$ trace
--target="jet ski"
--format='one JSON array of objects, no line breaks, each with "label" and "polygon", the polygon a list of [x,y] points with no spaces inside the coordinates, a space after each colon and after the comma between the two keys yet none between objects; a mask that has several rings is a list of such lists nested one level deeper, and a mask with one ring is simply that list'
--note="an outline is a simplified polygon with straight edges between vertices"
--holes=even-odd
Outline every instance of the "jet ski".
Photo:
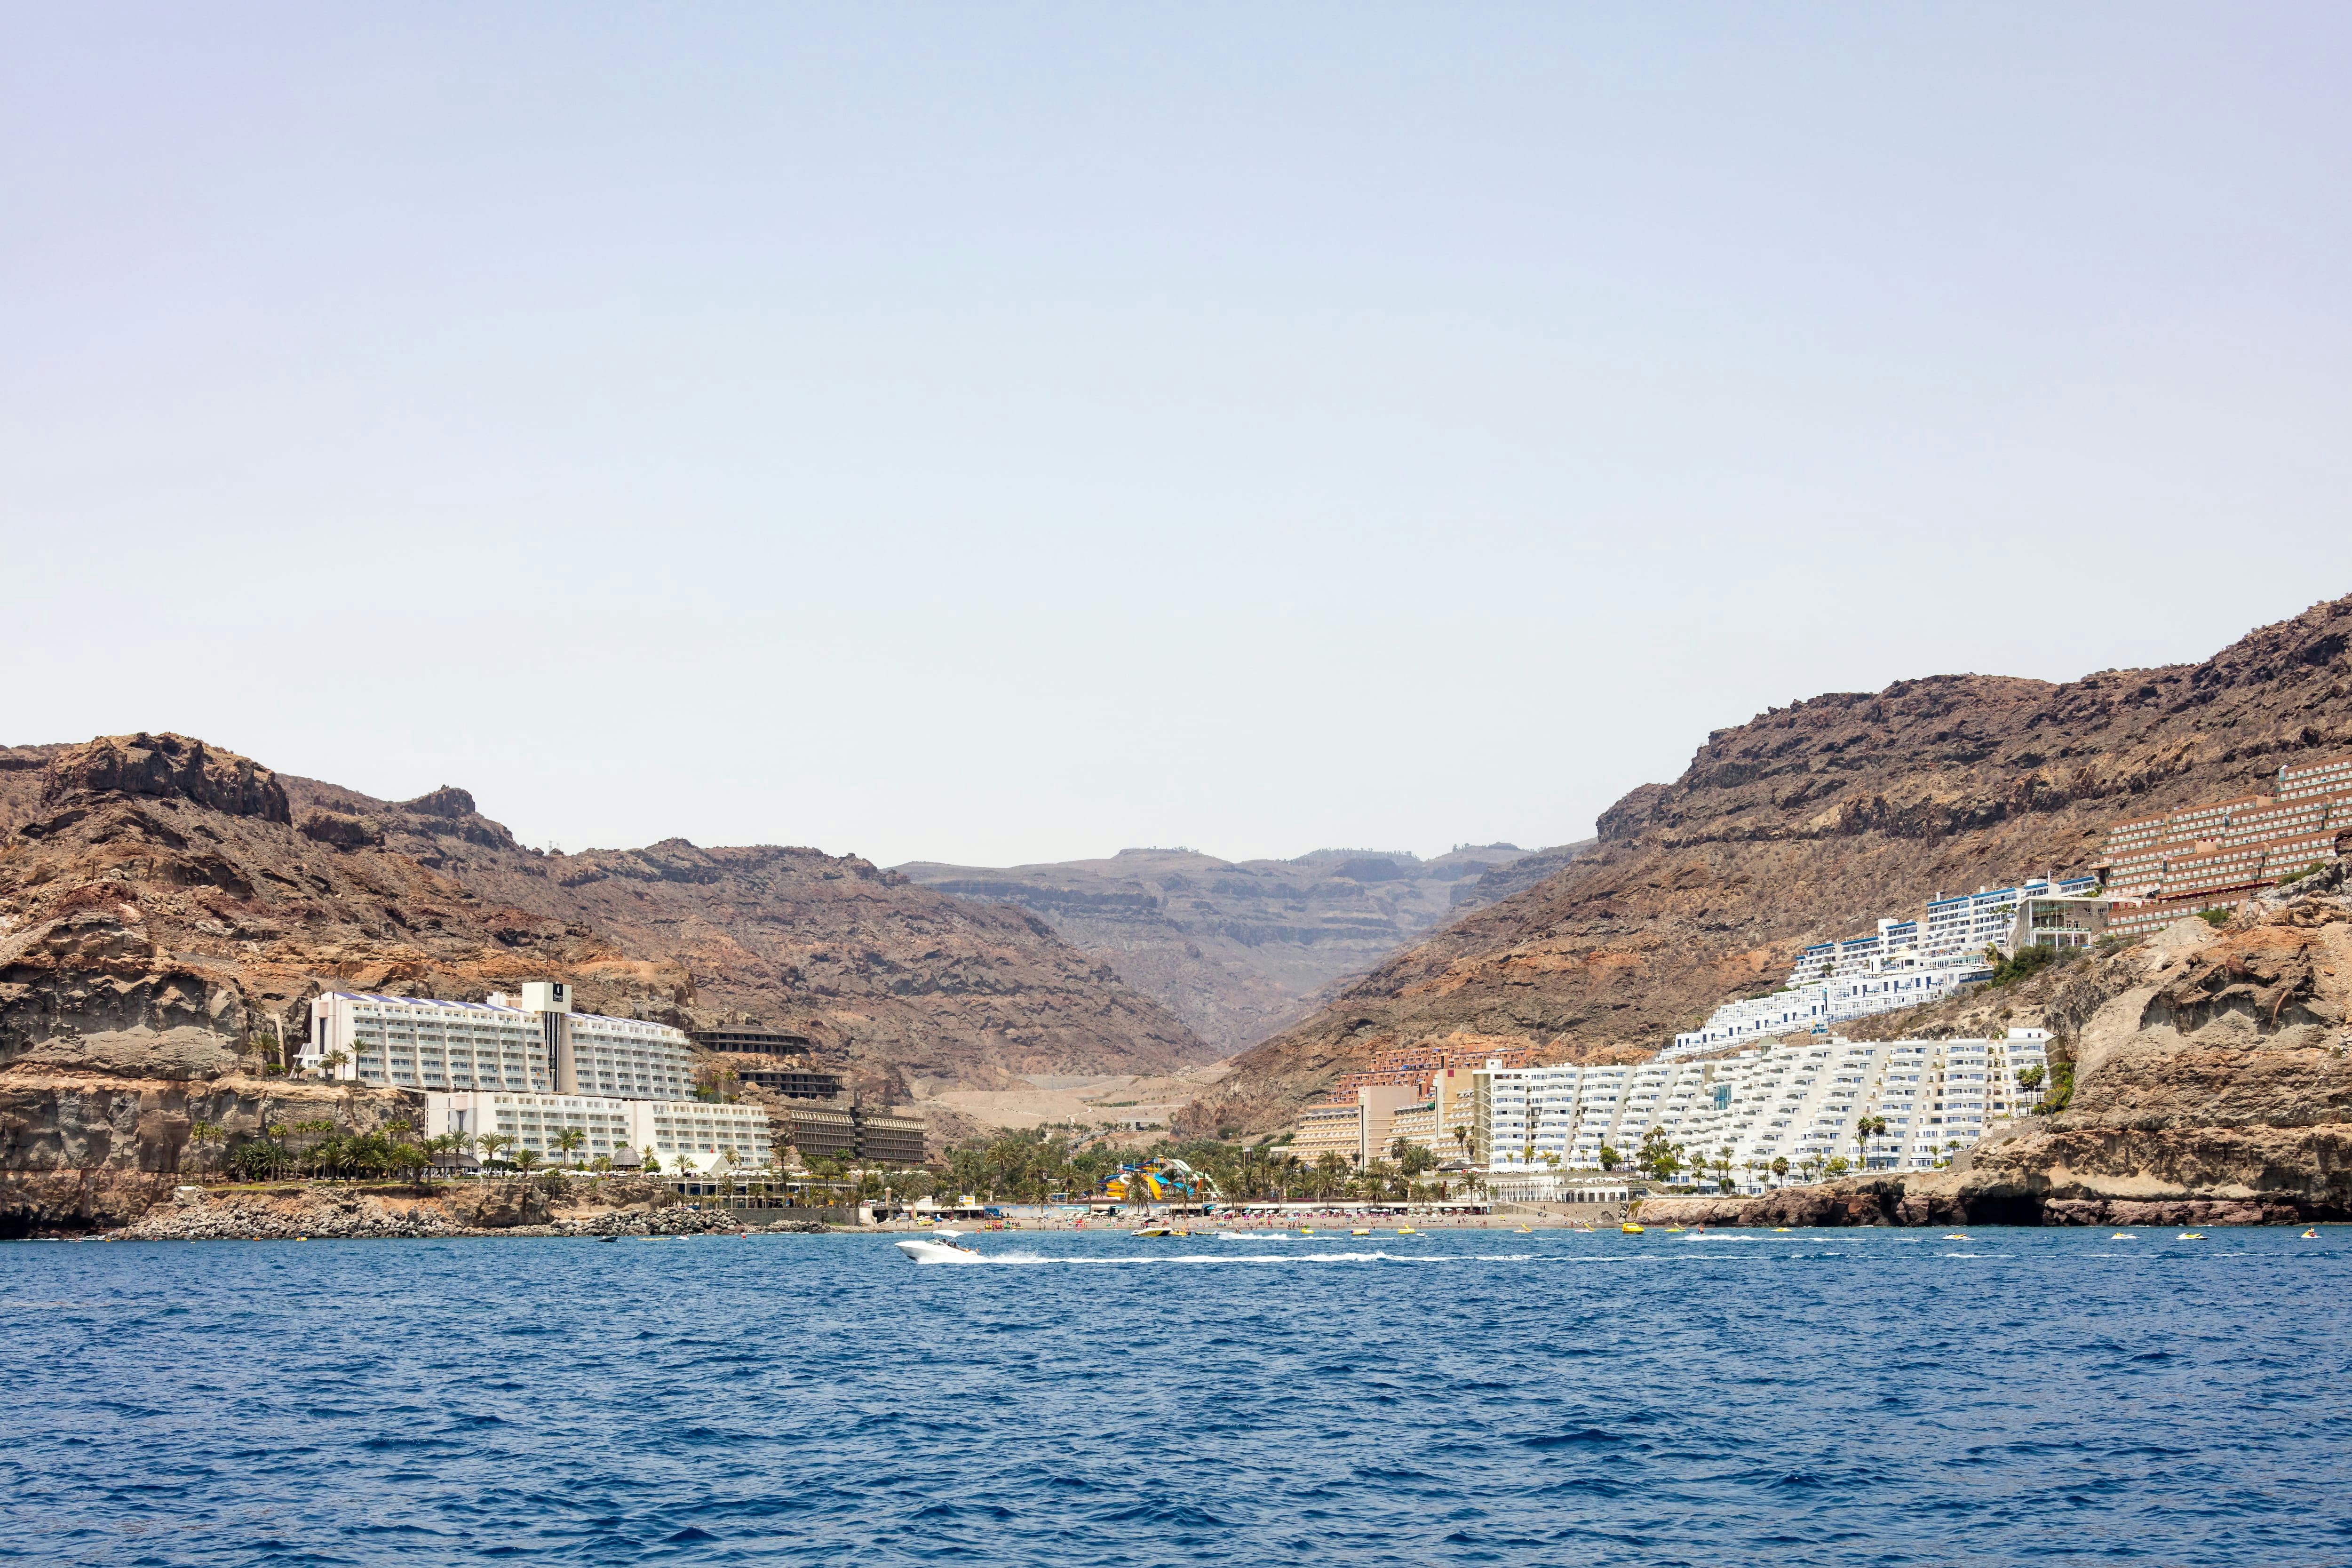
[{"label": "jet ski", "polygon": [[918,1264],[956,1263],[961,1265],[985,1261],[985,1256],[963,1244],[961,1233],[942,1229],[925,1237],[898,1239],[894,1245],[912,1262]]}]

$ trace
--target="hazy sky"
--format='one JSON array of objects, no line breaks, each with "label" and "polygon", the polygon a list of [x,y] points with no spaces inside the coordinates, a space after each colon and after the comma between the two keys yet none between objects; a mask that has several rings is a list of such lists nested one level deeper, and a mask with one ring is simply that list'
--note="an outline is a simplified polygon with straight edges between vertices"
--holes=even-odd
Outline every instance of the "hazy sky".
[{"label": "hazy sky", "polygon": [[1178,842],[1231,857],[1572,839],[1628,787],[1678,773],[1706,732],[1795,698],[1947,670],[2047,676],[2195,658],[2352,586],[2352,13],[2340,6],[970,5],[66,6],[0,10],[0,562],[7,633],[0,741],[169,728],[387,797],[457,783],[532,843],[800,842],[879,859],[1052,860]]}]

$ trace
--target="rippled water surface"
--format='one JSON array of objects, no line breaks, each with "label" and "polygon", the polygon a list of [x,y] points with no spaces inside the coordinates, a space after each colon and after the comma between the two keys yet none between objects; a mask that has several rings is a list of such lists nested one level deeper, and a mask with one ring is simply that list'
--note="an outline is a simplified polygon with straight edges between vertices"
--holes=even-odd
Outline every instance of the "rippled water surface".
[{"label": "rippled water surface", "polygon": [[1976,1231],[1966,1243],[1914,1231],[1609,1235],[1482,1233],[1267,1242],[986,1235],[992,1266],[914,1268],[878,1237],[409,1243],[16,1245],[0,1248],[0,1556],[57,1563],[2352,1563],[2352,1447],[2347,1307],[2352,1232],[2226,1231],[2182,1243],[2170,1232]]}]

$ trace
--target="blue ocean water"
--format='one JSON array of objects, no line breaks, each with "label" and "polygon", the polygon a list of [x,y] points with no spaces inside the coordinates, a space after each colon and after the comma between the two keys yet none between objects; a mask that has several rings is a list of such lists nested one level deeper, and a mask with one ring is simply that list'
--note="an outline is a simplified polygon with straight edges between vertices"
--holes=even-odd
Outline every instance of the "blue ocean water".
[{"label": "blue ocean water", "polygon": [[1974,1230],[1968,1243],[1916,1231],[1598,1235],[1496,1232],[1266,1242],[988,1234],[989,1267],[910,1266],[884,1239],[861,1237],[276,1244],[16,1245],[0,1248],[0,1557],[57,1564],[851,1563],[2331,1564],[2352,1563],[2352,1231],[2220,1230],[2186,1244],[2167,1228],[2118,1243],[2103,1231]]}]

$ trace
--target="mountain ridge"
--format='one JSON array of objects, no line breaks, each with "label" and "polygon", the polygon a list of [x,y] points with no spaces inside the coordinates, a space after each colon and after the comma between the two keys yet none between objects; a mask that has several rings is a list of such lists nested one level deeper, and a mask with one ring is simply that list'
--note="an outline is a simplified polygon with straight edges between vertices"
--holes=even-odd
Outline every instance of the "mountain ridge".
[{"label": "mountain ridge", "polygon": [[454,785],[404,803],[278,772],[186,736],[145,731],[69,746],[9,747],[0,761],[0,1061],[50,1037],[193,1026],[237,1037],[300,1032],[304,1005],[322,988],[396,989],[468,1000],[540,974],[573,980],[586,1006],[680,1024],[764,1023],[807,1035],[869,1090],[898,1095],[908,1073],[990,1088],[1037,1070],[1166,1070],[1213,1055],[1182,1024],[1022,911],[935,892],[856,858],[778,845],[704,848],[682,840],[568,856],[525,848]]},{"label": "mountain ridge", "polygon": [[1381,965],[1318,1013],[1240,1057],[1220,1091],[1186,1112],[1187,1128],[1269,1131],[1381,1047],[1458,1030],[1526,1041],[1554,1060],[1648,1052],[1727,999],[1778,982],[1807,942],[1846,933],[1882,914],[1909,913],[1935,893],[2087,866],[2114,819],[2252,790],[2285,763],[2352,749],[2352,599],[2336,599],[2253,632],[2198,664],[2099,671],[2065,683],[2001,676],[1936,676],[1896,681],[1877,693],[1828,693],[1712,732],[1677,781],[1637,786],[1601,815],[1595,847],[1538,882],[1469,914]]}]

